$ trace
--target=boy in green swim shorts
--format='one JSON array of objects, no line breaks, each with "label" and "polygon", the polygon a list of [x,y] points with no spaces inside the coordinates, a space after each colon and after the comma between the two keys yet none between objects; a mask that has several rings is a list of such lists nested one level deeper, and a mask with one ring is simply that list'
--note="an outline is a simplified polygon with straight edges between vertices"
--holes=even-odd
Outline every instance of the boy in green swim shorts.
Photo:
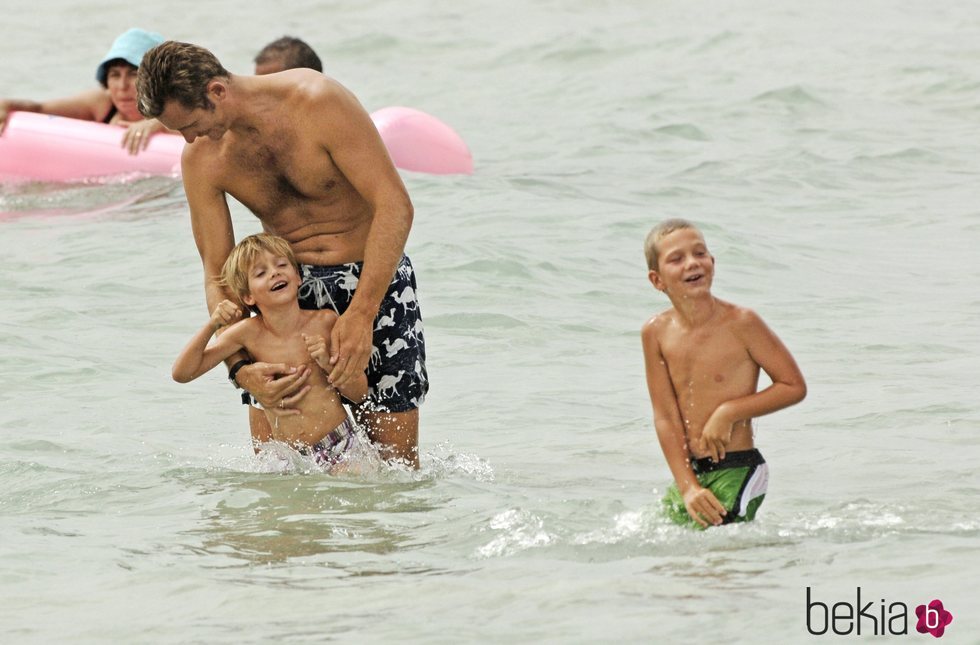
[{"label": "boy in green swim shorts", "polygon": [[[650,283],[669,298],[673,307],[647,320],[642,329],[646,374],[658,439],[675,482],[663,500],[668,514],[676,522],[703,527],[753,519],[766,491],[769,470],[753,441],[752,419],[798,403],[806,396],[806,383],[790,352],[754,311],[717,299],[710,293],[716,264],[699,229],[686,220],[672,219],[659,223],[646,237],[645,248]],[[757,392],[760,369],[766,372],[773,384]]]}]

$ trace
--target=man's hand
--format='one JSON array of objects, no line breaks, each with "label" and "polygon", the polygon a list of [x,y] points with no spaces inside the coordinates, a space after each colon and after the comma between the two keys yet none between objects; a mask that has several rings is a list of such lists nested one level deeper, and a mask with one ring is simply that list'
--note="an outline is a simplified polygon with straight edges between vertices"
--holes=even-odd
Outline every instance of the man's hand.
[{"label": "man's hand", "polygon": [[727,446],[730,443],[734,422],[726,412],[724,404],[717,407],[706,423],[702,431],[700,442],[702,451],[707,452],[713,461],[717,463],[725,458]]},{"label": "man's hand", "polygon": [[373,318],[348,310],[334,324],[331,334],[331,353],[330,362],[331,370],[327,380],[336,388],[341,388],[351,379],[365,372],[373,350]]},{"label": "man's hand", "polygon": [[299,410],[292,407],[307,394],[311,386],[305,383],[311,373],[309,367],[305,365],[299,368],[289,366],[285,364],[272,364],[260,362],[244,366],[237,372],[236,379],[238,384],[260,402],[265,409],[278,416],[286,416],[300,414]]},{"label": "man's hand", "polygon": [[690,517],[696,521],[703,528],[707,528],[709,523],[716,526],[722,524],[722,517],[727,514],[726,509],[711,491],[705,488],[692,486],[683,496],[685,507]]}]

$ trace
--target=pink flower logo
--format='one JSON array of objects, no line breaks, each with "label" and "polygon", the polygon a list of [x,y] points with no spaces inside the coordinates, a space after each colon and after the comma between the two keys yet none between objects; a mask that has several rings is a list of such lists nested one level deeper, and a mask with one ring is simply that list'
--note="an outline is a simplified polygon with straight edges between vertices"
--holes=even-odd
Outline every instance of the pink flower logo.
[{"label": "pink flower logo", "polygon": [[952,622],[953,618],[952,614],[944,608],[942,601],[934,599],[927,605],[920,605],[916,607],[915,612],[918,619],[916,626],[917,632],[924,634],[928,633],[932,634],[935,638],[939,638],[943,636],[946,626]]}]

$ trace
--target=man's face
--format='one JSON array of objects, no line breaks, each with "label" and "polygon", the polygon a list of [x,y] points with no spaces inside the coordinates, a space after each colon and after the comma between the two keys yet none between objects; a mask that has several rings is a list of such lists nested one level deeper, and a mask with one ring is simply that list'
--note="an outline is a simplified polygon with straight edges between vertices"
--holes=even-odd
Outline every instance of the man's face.
[{"label": "man's face", "polygon": [[179,131],[188,143],[192,143],[198,137],[206,136],[214,140],[220,139],[226,130],[218,118],[217,108],[209,110],[202,108],[188,109],[175,100],[166,102],[165,107],[158,120],[171,130]]}]

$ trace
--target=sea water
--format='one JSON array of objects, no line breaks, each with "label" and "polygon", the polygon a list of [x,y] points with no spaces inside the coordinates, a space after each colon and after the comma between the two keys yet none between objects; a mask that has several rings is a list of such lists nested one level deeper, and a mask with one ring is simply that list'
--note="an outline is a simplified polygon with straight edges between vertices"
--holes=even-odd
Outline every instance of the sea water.
[{"label": "sea water", "polygon": [[[856,589],[877,608],[903,602],[915,640],[915,607],[938,598],[955,617],[942,642],[979,643],[978,544],[980,334],[978,177],[980,173],[980,11],[972,1],[828,3],[555,0],[544,2],[300,2],[274,6],[178,0],[152,5],[99,1],[36,3],[7,0],[0,42],[0,95],[46,99],[94,87],[94,68],[116,35],[134,25],[209,47],[235,73],[247,73],[259,46],[288,32],[312,43],[330,74],[352,89],[369,110],[404,104],[431,113],[454,127],[473,149],[477,171],[470,177],[402,173],[417,211],[407,249],[417,268],[433,389],[421,413],[421,471],[390,471],[374,479],[336,478],[251,455],[244,408],[219,369],[187,386],[171,383],[168,371],[177,351],[205,318],[201,273],[180,181],[163,178],[66,186],[21,185],[0,187],[0,347],[0,635],[9,643],[480,642],[809,642],[823,628],[818,603],[854,603]],[[756,421],[756,441],[772,467],[769,494],[755,523],[695,533],[665,523],[658,502],[671,480],[653,431],[638,331],[667,301],[647,283],[641,241],[655,221],[678,215],[700,223],[717,261],[716,295],[757,310],[793,352],[809,383],[804,403]],[[256,219],[233,202],[236,236],[259,231]]]}]

